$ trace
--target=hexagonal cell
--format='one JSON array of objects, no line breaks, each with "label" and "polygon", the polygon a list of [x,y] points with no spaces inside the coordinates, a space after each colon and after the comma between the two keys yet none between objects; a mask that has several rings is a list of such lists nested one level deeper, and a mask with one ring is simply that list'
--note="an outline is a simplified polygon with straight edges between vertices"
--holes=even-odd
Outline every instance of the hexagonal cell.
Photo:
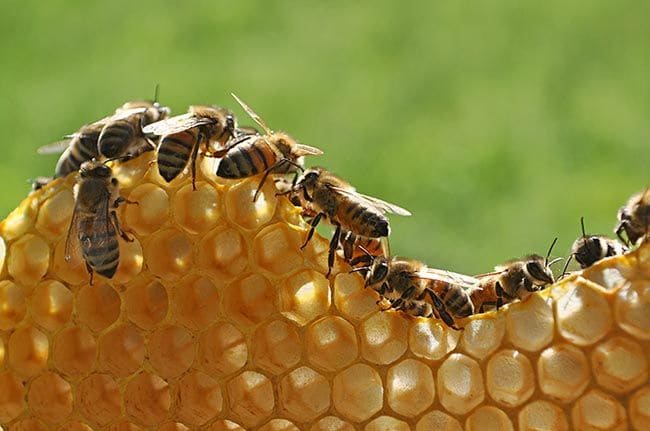
[{"label": "hexagonal cell", "polygon": [[320,368],[327,371],[338,371],[351,363],[358,357],[358,348],[356,336],[354,328],[349,322],[338,316],[326,316],[311,324],[305,332],[306,336],[305,344],[309,361]]},{"label": "hexagonal cell", "polygon": [[123,420],[119,420],[113,423],[105,428],[104,427],[104,431],[142,431],[142,428],[130,422]]},{"label": "hexagonal cell", "polygon": [[328,280],[321,274],[312,270],[305,270],[291,276],[286,279],[279,289],[279,310],[286,317],[292,320],[301,326],[324,314],[328,311],[330,304],[330,292]]},{"label": "hexagonal cell", "polygon": [[0,423],[9,423],[23,412],[23,402],[25,395],[25,389],[20,379],[16,376],[9,372],[0,372]]},{"label": "hexagonal cell", "polygon": [[246,242],[240,233],[234,228],[226,227],[208,233],[199,244],[198,263],[201,268],[207,271],[217,279],[222,280],[228,280],[242,273],[248,265],[248,252]]},{"label": "hexagonal cell", "polygon": [[590,356],[594,374],[598,383],[606,389],[617,394],[622,394],[631,391],[647,381],[648,377],[648,364],[643,347],[631,339],[626,337],[618,337],[610,338],[596,347]]},{"label": "hexagonal cell", "polygon": [[137,371],[143,363],[146,354],[144,339],[138,328],[131,324],[122,324],[112,329],[101,337],[99,341],[99,365],[101,369],[117,377],[125,377]]},{"label": "hexagonal cell", "polygon": [[140,156],[129,161],[123,161],[118,163],[114,163],[111,165],[114,177],[119,181],[120,190],[130,189],[138,183],[142,181],[144,176],[153,171],[157,171],[157,169],[152,169],[151,166],[154,162],[155,152],[151,151],[141,155]]},{"label": "hexagonal cell", "polygon": [[1,236],[0,239],[0,272],[1,274],[4,270],[6,258],[6,254],[7,250],[5,241]]},{"label": "hexagonal cell", "polygon": [[625,410],[621,404],[612,396],[596,389],[592,389],[580,398],[574,405],[571,411],[573,427],[576,429],[587,431],[605,430],[612,431],[620,431],[629,429]]},{"label": "hexagonal cell", "polygon": [[488,393],[496,402],[508,407],[516,407],[528,400],[535,390],[535,375],[531,364],[528,358],[516,350],[502,350],[491,357],[487,365],[486,372],[486,378]]},{"label": "hexagonal cell", "polygon": [[157,428],[158,431],[188,431],[191,429],[181,423],[175,422],[169,422],[164,424]]},{"label": "hexagonal cell", "polygon": [[251,371],[245,371],[227,383],[227,391],[228,391],[232,414],[236,416],[244,426],[251,427],[262,423],[273,411],[275,404],[273,386],[270,380],[263,375],[259,373]]},{"label": "hexagonal cell", "polygon": [[334,304],[344,317],[355,322],[361,321],[372,313],[378,310],[377,301],[380,297],[371,289],[365,289],[363,279],[357,274],[350,274],[344,273],[337,275],[334,281]]},{"label": "hexagonal cell", "polygon": [[49,428],[42,422],[36,419],[26,418],[28,419],[23,419],[13,423],[10,431],[48,431]]},{"label": "hexagonal cell", "polygon": [[144,248],[144,254],[148,267],[152,273],[166,280],[177,280],[187,273],[193,265],[193,248],[191,239],[183,233],[174,229],[168,229],[154,233]]},{"label": "hexagonal cell", "polygon": [[236,327],[229,323],[219,323],[209,328],[200,335],[199,355],[200,363],[208,374],[226,375],[237,371],[246,364],[248,357],[248,350],[245,337]]},{"label": "hexagonal cell", "polygon": [[35,322],[47,330],[53,331],[60,328],[70,319],[73,305],[73,296],[71,291],[64,285],[57,281],[47,281],[38,285],[33,291],[31,301],[32,316]]},{"label": "hexagonal cell", "polygon": [[125,410],[128,415],[135,419],[135,421],[148,426],[152,426],[165,420],[170,410],[172,400],[168,384],[158,376],[144,372],[130,380],[125,389],[123,397]]},{"label": "hexagonal cell", "polygon": [[650,340],[650,282],[641,280],[632,282],[618,291],[616,296],[614,308],[615,316],[619,326],[624,330],[635,337],[644,340]]},{"label": "hexagonal cell", "polygon": [[650,386],[647,385],[636,391],[630,398],[629,401],[628,413],[632,424],[635,430],[643,430],[650,429]]},{"label": "hexagonal cell", "polygon": [[190,276],[175,285],[173,302],[174,314],[177,322],[193,330],[198,330],[207,327],[215,321],[219,314],[219,298],[218,289],[208,277]]},{"label": "hexagonal cell", "polygon": [[313,420],[328,410],[330,406],[330,398],[331,390],[327,379],[313,370],[307,367],[300,367],[283,377],[278,386],[278,395],[281,408],[289,418],[296,420],[298,422],[305,422]]},{"label": "hexagonal cell", "polygon": [[277,201],[275,197],[275,188],[271,181],[267,181],[260,191],[258,198],[254,203],[253,198],[258,187],[258,179],[252,179],[237,183],[230,188],[226,195],[226,211],[230,220],[237,225],[245,229],[257,229],[271,220],[275,212]]},{"label": "hexagonal cell", "polygon": [[253,359],[256,365],[261,368],[274,374],[279,374],[289,369],[298,363],[301,357],[301,341],[295,326],[283,320],[275,320],[264,324],[257,328],[254,335],[252,344],[253,350]]},{"label": "hexagonal cell", "polygon": [[91,427],[88,425],[82,422],[78,421],[70,421],[63,425],[58,431],[93,431]]},{"label": "hexagonal cell", "polygon": [[70,223],[74,206],[74,199],[72,190],[68,189],[62,189],[51,196],[41,205],[36,222],[36,229],[47,238],[55,238],[60,237],[67,233]]},{"label": "hexagonal cell", "polygon": [[183,328],[178,326],[166,326],[158,329],[149,336],[147,348],[149,361],[157,374],[166,379],[176,377],[188,370],[194,360],[196,353],[194,338],[190,332]]},{"label": "hexagonal cell", "polygon": [[552,341],[554,333],[554,321],[552,308],[540,295],[532,295],[528,300],[521,302],[517,302],[510,305],[509,311],[506,315],[506,326],[509,339],[516,347],[528,351],[537,351],[541,349]]},{"label": "hexagonal cell", "polygon": [[55,368],[64,375],[76,377],[89,373],[92,369],[97,353],[97,348],[95,338],[87,327],[80,326],[74,326],[63,329],[55,336],[53,350],[53,361]]},{"label": "hexagonal cell", "polygon": [[124,294],[125,310],[127,317],[134,323],[143,329],[151,329],[161,322],[167,314],[169,304],[169,300],[166,288],[160,281],[143,278],[128,286]]},{"label": "hexagonal cell", "polygon": [[386,378],[387,401],[391,408],[398,414],[409,417],[414,417],[418,415],[428,408],[433,403],[435,396],[435,385],[433,376],[430,368],[422,362],[412,359],[406,359],[388,370]]},{"label": "hexagonal cell", "polygon": [[124,218],[126,225],[140,235],[145,235],[153,233],[161,227],[169,218],[169,203],[167,193],[162,188],[150,183],[145,183],[137,186],[129,195],[128,200],[138,202],[138,205],[127,205],[124,209]]},{"label": "hexagonal cell", "polygon": [[49,264],[50,252],[48,244],[40,236],[32,234],[26,234],[14,242],[10,247],[7,261],[9,274],[13,277],[15,281],[24,285],[34,285],[46,274]]},{"label": "hexagonal cell", "polygon": [[414,322],[409,331],[409,343],[411,352],[421,358],[434,361],[442,359],[456,348],[460,337],[461,332],[453,330],[435,319],[422,319]]},{"label": "hexagonal cell", "polygon": [[0,281],[0,303],[4,305],[0,309],[0,330],[11,330],[24,318],[26,311],[25,296],[23,288],[8,280]]},{"label": "hexagonal cell", "polygon": [[555,309],[559,333],[568,341],[576,345],[584,346],[593,344],[603,338],[612,327],[612,315],[607,301],[599,291],[586,282],[578,280],[573,288],[569,288],[565,294],[557,300]]},{"label": "hexagonal cell", "polygon": [[182,377],[178,384],[179,401],[178,410],[178,418],[184,422],[195,426],[204,424],[221,412],[223,404],[223,399],[219,383],[219,381],[201,372],[194,371]]},{"label": "hexagonal cell", "polygon": [[54,256],[51,265],[51,270],[57,277],[70,286],[75,286],[84,283],[88,283],[90,278],[83,259],[79,250],[75,250],[71,253],[69,261],[66,261],[66,239],[64,238],[55,245],[54,252]]},{"label": "hexagonal cell", "polygon": [[268,422],[258,429],[258,431],[301,431],[293,423],[285,419],[273,419]]},{"label": "hexagonal cell", "polygon": [[72,411],[72,390],[70,384],[63,379],[58,374],[50,372],[46,372],[36,377],[31,383],[27,396],[27,404],[30,411],[34,416],[45,421],[57,423],[62,422]]},{"label": "hexagonal cell", "polygon": [[334,416],[326,416],[320,420],[311,427],[309,431],[355,431],[353,425]]},{"label": "hexagonal cell", "polygon": [[439,410],[434,410],[422,416],[422,418],[417,422],[415,430],[418,431],[427,431],[431,430],[444,431],[463,431],[459,422],[454,418],[446,413]]},{"label": "hexagonal cell", "polygon": [[396,313],[379,311],[363,322],[359,330],[362,356],[367,360],[373,363],[380,364],[389,364],[394,362],[402,356],[407,349],[408,321],[402,316]]},{"label": "hexagonal cell", "polygon": [[245,431],[243,428],[234,422],[227,420],[218,420],[211,425],[211,426],[206,429],[206,431]]},{"label": "hexagonal cell", "polygon": [[438,370],[437,379],[437,386],[440,402],[446,409],[453,414],[464,414],[470,411],[482,402],[485,396],[483,380],[482,374],[477,362],[464,354],[456,353],[450,355],[441,365]]},{"label": "hexagonal cell", "polygon": [[224,292],[223,305],[225,314],[232,318],[244,326],[251,326],[255,324],[260,323],[276,311],[276,290],[265,277],[256,273],[248,275],[241,279],[235,281],[226,287]]},{"label": "hexagonal cell", "polygon": [[518,425],[520,431],[539,431],[543,430],[554,431],[567,431],[569,427],[564,411],[558,406],[550,402],[543,400],[539,400],[530,403],[520,410],[518,417]]},{"label": "hexagonal cell", "polygon": [[254,239],[254,257],[258,265],[266,270],[279,275],[287,273],[302,266],[303,258],[300,247],[302,245],[301,240],[300,231],[283,223],[276,223],[265,228],[258,233]]},{"label": "hexagonal cell", "polygon": [[537,370],[540,388],[545,394],[563,403],[571,402],[581,395],[589,382],[590,376],[589,364],[583,352],[578,348],[568,344],[558,344],[543,351],[538,359]]},{"label": "hexagonal cell", "polygon": [[18,207],[9,214],[2,223],[2,236],[5,241],[10,241],[24,234],[31,229],[34,224],[38,209],[39,203],[37,199],[25,199],[20,203]]},{"label": "hexagonal cell", "polygon": [[125,284],[133,280],[141,271],[143,266],[144,260],[142,247],[138,239],[133,237],[133,241],[123,241],[120,237],[119,244],[120,256],[118,266],[115,274],[112,279],[113,284]]},{"label": "hexagonal cell", "polygon": [[502,431],[513,431],[513,426],[507,415],[501,410],[492,406],[482,406],[477,409],[466,419],[465,426],[465,431],[483,431],[487,430]]},{"label": "hexagonal cell", "polygon": [[484,359],[495,351],[501,344],[505,331],[505,321],[502,314],[494,314],[469,321],[464,328],[460,341],[461,348],[470,355],[480,360]]},{"label": "hexagonal cell", "polygon": [[338,374],[333,380],[332,399],[334,406],[339,413],[346,418],[354,422],[361,422],[367,420],[380,410],[383,406],[383,394],[384,392],[380,375],[370,366],[363,364],[355,364]]},{"label": "hexagonal cell", "polygon": [[8,365],[21,376],[27,378],[35,375],[46,367],[49,354],[49,344],[47,336],[32,326],[25,326],[17,329],[10,335],[8,343]]},{"label": "hexagonal cell", "polygon": [[117,383],[111,376],[103,374],[92,374],[80,382],[77,387],[75,395],[75,406],[77,411],[87,420],[94,425],[104,426],[115,418],[121,416],[121,404],[120,389]]},{"label": "hexagonal cell", "polygon": [[176,193],[173,199],[173,214],[176,221],[183,229],[192,234],[196,234],[201,232],[205,232],[214,226],[220,218],[220,212],[219,203],[221,199],[217,190],[212,186],[204,182],[197,182],[195,191],[190,183],[180,188]]},{"label": "hexagonal cell", "polygon": [[93,331],[101,331],[115,322],[119,316],[121,303],[120,298],[116,291],[108,284],[102,283],[91,286],[87,285],[82,287],[78,293],[76,299],[76,305],[75,310],[80,323],[87,325]]},{"label": "hexagonal cell", "polygon": [[370,422],[364,427],[364,431],[383,431],[387,430],[396,431],[410,431],[409,425],[405,422],[389,416],[379,416]]}]

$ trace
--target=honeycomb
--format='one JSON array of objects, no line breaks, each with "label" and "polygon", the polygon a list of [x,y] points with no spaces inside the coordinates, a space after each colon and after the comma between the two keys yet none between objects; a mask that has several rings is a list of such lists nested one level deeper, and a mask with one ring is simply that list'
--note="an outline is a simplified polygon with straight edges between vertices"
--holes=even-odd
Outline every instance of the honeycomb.
[{"label": "honeycomb", "polygon": [[304,250],[299,250],[307,230],[296,209],[284,198],[276,198],[272,183],[268,181],[256,203],[252,199],[258,179],[235,181],[218,179],[203,165],[194,192],[187,176],[166,184],[151,167],[151,154],[115,167],[123,196],[140,204],[120,207],[119,218],[136,239],[131,243],[120,241],[121,257],[117,273],[111,281],[96,275],[93,286],[78,254],[66,263],[64,245],[73,206],[73,176],[61,179],[32,194],[0,224],[0,422],[1,430],[151,430],[258,431],[503,430],[650,430],[650,245],[625,256],[609,259],[564,280],[546,292],[496,312],[469,318],[463,331],[450,330],[435,319],[414,318],[378,309],[376,293],[363,287],[362,279],[338,260],[331,280],[326,279],[328,240],[317,235]]}]

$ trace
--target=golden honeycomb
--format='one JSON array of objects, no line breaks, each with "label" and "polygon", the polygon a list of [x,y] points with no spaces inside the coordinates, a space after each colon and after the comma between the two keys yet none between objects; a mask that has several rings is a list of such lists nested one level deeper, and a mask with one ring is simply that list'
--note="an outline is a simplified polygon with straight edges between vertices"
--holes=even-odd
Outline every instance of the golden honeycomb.
[{"label": "golden honeycomb", "polygon": [[166,184],[150,166],[151,154],[115,167],[123,196],[140,204],[120,207],[119,218],[136,239],[132,243],[121,242],[120,266],[112,281],[96,276],[92,287],[80,256],[65,261],[65,240],[73,206],[73,177],[58,180],[31,195],[0,224],[0,429],[5,430],[151,430],[258,431],[511,430],[650,430],[650,245],[624,256],[608,259],[583,272],[569,276],[550,290],[498,311],[466,320],[462,331],[451,330],[435,319],[413,318],[379,310],[376,293],[363,287],[362,279],[338,260],[330,280],[326,279],[328,240],[317,236],[301,251],[307,228],[296,209],[285,198],[276,198],[272,182],[266,184],[258,201],[251,200],[259,179],[232,181],[216,179],[204,162],[194,192],[188,177]]}]

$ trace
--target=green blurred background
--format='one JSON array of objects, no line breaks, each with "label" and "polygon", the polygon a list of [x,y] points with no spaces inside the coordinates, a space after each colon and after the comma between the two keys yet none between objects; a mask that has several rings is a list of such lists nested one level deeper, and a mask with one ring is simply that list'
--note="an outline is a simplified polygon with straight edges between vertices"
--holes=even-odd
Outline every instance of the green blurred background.
[{"label": "green blurred background", "polygon": [[393,219],[392,250],[399,254],[422,259],[431,265],[471,273],[484,272],[500,261],[533,251],[544,252],[555,235],[560,237],[557,254],[565,254],[579,231],[579,217],[585,215],[589,231],[611,233],[618,207],[633,193],[649,185],[650,156],[650,31],[648,2],[518,1],[420,2],[417,6],[395,1],[353,2],[214,2],[149,2],[10,1],[0,4],[0,126],[3,133],[3,154],[0,164],[3,191],[0,197],[0,214],[3,218],[29,191],[27,179],[51,173],[57,157],[36,156],[34,149],[105,115],[127,99],[151,98],[155,83],[161,84],[161,100],[179,114],[193,103],[215,103],[235,107],[228,94],[233,90],[256,109],[273,128],[287,130],[305,143],[323,148],[326,154],[307,163],[323,165],[350,180],[361,191],[410,208],[414,217]]}]

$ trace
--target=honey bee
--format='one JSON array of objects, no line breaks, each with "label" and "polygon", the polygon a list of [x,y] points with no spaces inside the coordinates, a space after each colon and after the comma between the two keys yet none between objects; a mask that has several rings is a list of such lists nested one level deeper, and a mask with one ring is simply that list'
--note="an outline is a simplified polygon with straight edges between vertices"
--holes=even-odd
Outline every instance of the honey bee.
[{"label": "honey bee", "polygon": [[236,179],[248,177],[263,173],[261,180],[254,195],[253,200],[255,201],[269,174],[276,174],[295,173],[302,169],[304,155],[321,155],[322,151],[320,149],[301,144],[285,133],[272,131],[266,124],[262,118],[240,99],[236,95],[232,94],[235,99],[247,113],[264,131],[264,135],[254,134],[243,134],[231,140],[223,151],[216,155],[222,157],[216,172],[217,176],[229,179]]},{"label": "honey bee", "polygon": [[[644,191],[638,193],[631,197],[626,204],[618,211],[618,223],[615,229],[615,233],[622,242],[629,246],[634,245],[642,238],[647,239],[650,228],[650,187]],[[627,240],[623,238],[623,231],[627,235]]]},{"label": "honey bee", "polygon": [[99,161],[93,160],[82,163],[74,193],[75,205],[65,245],[65,260],[70,261],[74,249],[78,246],[85,262],[87,271],[90,275],[90,284],[92,285],[94,271],[109,279],[115,275],[119,261],[119,248],[117,234],[127,241],[134,241],[120,226],[116,211],[117,207],[124,203],[132,203],[119,195],[117,179],[113,177],[111,168]]},{"label": "honey bee", "polygon": [[98,156],[98,148],[97,143],[102,130],[105,124],[105,120],[100,120],[97,122],[82,126],[78,131],[70,135],[65,136],[64,140],[40,147],[37,151],[40,154],[53,154],[62,152],[57,162],[55,169],[54,178],[64,177],[73,172],[77,172],[83,162],[90,160]]},{"label": "honey bee", "polygon": [[148,125],[143,128],[143,133],[162,136],[158,146],[157,161],[159,173],[167,182],[171,182],[190,164],[193,189],[196,190],[196,168],[197,158],[202,144],[206,146],[206,153],[211,154],[211,145],[218,144],[218,148],[222,150],[228,140],[237,136],[236,131],[237,127],[234,115],[227,109],[215,106],[195,105],[189,107],[188,113],[165,119]]},{"label": "honey bee", "polygon": [[589,235],[585,234],[584,219],[585,218],[581,217],[582,236],[575,240],[572,246],[570,256],[565,267],[565,271],[571,258],[574,257],[582,269],[589,267],[598,261],[604,258],[623,254],[628,251],[627,247],[618,241],[603,235]]}]

